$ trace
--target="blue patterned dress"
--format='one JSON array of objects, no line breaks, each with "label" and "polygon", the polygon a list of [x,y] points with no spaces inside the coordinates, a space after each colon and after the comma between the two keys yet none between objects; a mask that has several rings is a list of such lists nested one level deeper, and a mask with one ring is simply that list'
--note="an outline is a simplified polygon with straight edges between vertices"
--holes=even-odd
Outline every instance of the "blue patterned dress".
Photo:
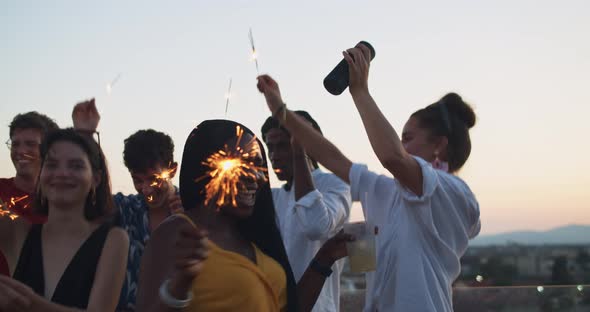
[{"label": "blue patterned dress", "polygon": [[149,223],[149,208],[143,195],[138,194],[132,195],[125,195],[121,193],[117,193],[114,197],[114,201],[119,210],[116,222],[116,224],[122,228],[128,233],[129,239],[129,248],[127,270],[117,308],[117,311],[135,311],[140,264],[144,249],[150,237],[151,233]]}]

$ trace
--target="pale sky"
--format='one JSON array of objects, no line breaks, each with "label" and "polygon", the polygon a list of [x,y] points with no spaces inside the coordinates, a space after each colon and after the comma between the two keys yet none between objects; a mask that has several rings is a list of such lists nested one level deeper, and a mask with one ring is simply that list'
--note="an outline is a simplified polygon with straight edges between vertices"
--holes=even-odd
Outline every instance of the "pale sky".
[{"label": "pale sky", "polygon": [[[590,133],[590,39],[590,1],[584,1],[368,1],[299,1],[285,4],[278,1],[0,1],[0,125],[0,141],[8,140],[8,124],[17,113],[35,110],[53,117],[60,126],[71,126],[71,109],[76,102],[95,96],[103,119],[99,127],[103,147],[109,160],[114,191],[134,192],[131,179],[122,161],[123,140],[138,129],[152,128],[168,133],[176,143],[175,159],[180,160],[185,140],[191,129],[204,119],[224,118],[225,96],[230,76],[234,83],[228,118],[240,121],[257,133],[268,114],[263,98],[255,88],[256,68],[249,58],[248,28],[252,27],[262,73],[268,73],[277,79],[289,108],[309,110],[327,135],[351,160],[368,164],[371,170],[386,173],[374,155],[348,91],[336,98],[323,90],[322,79],[341,60],[341,51],[365,39],[377,49],[368,83],[375,99],[395,128],[400,132],[410,113],[439,99],[446,92],[455,91],[474,106],[479,121],[471,132],[473,151],[461,174],[479,199],[483,234],[525,229],[543,230],[567,224],[590,224],[590,161],[590,145],[584,136]],[[7,149],[0,153],[0,176],[9,177],[15,173]],[[121,77],[108,97],[105,86],[121,72]],[[351,217],[356,220],[362,217],[358,206]],[[273,176],[272,185],[279,185]]]}]

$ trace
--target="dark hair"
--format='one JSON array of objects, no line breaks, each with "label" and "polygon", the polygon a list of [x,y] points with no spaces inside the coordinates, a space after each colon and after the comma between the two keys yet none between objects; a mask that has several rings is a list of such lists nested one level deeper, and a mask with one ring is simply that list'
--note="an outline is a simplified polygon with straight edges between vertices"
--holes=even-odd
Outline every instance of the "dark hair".
[{"label": "dark hair", "polygon": [[[253,135],[260,146],[263,162],[260,166],[264,168],[268,168],[264,148],[262,144],[249,129],[238,123],[227,120],[207,120],[198,125],[191,133],[186,141],[180,171],[180,196],[184,208],[188,210],[204,206],[206,197],[205,189],[211,178],[207,173],[210,169],[204,163],[209,156],[223,149],[229,139],[236,137],[236,127],[239,126],[244,132]],[[268,178],[268,169],[264,172],[267,181],[259,185],[253,214],[247,218],[239,221],[238,225],[240,233],[248,240],[252,242],[266,254],[278,262],[284,269],[287,279],[288,311],[296,311],[296,289],[294,277],[287,256],[279,230],[276,224],[275,213],[271,190]]]},{"label": "dark hair", "polygon": [[124,150],[123,155],[125,166],[131,171],[144,171],[155,167],[159,165],[166,167],[170,166],[173,161],[174,144],[170,136],[164,133],[151,129],[140,130],[124,140]]},{"label": "dark hair", "polygon": [[[267,118],[262,127],[261,130],[263,140],[266,141],[266,135],[270,129],[279,129],[283,131],[290,137],[288,130],[281,125],[278,120],[271,116]],[[311,116],[308,112],[299,110],[300,111],[294,111],[294,113],[305,119],[310,122],[313,128],[317,130],[320,134],[324,135],[323,134],[319,125]],[[315,168],[319,168],[317,161],[311,158],[310,158]]]},{"label": "dark hair", "polygon": [[[67,128],[54,131],[48,134],[41,145],[41,149],[42,169],[44,165],[49,151],[54,144],[58,142],[67,142],[72,143],[80,147],[86,154],[90,162],[93,174],[100,174],[100,182],[94,191],[94,196],[90,192],[87,197],[84,212],[85,218],[90,221],[103,217],[108,216],[113,212],[114,205],[112,197],[109,174],[105,159],[101,149],[94,140],[77,132],[72,128]],[[43,196],[41,188],[37,186],[37,193],[33,201],[33,210],[39,214],[44,215],[48,215],[48,204],[42,200]]]},{"label": "dark hair", "polygon": [[36,129],[40,131],[43,137],[48,133],[55,130],[59,129],[58,125],[51,119],[45,115],[39,113],[35,111],[25,113],[16,115],[13,119],[9,126],[9,136],[12,137],[16,129]]},{"label": "dark hair", "polygon": [[447,137],[448,141],[447,150],[447,157],[449,165],[449,172],[455,172],[461,168],[467,160],[471,151],[471,143],[469,133],[469,129],[475,125],[476,119],[475,113],[470,105],[464,102],[458,94],[454,93],[448,93],[437,102],[415,112],[410,116],[417,119],[421,127],[430,131],[431,136],[442,136]]}]

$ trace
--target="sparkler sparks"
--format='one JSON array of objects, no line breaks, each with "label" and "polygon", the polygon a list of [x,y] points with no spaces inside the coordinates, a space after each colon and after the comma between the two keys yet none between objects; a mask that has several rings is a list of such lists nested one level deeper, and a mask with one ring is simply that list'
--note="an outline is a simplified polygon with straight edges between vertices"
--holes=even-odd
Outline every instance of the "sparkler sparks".
[{"label": "sparkler sparks", "polygon": [[244,132],[240,126],[236,126],[236,133],[237,142],[233,148],[225,145],[223,150],[220,150],[209,157],[202,163],[210,168],[204,177],[197,179],[198,180],[208,177],[212,178],[205,187],[206,195],[205,205],[209,205],[209,202],[214,201],[218,209],[228,203],[237,208],[237,202],[236,197],[242,188],[239,183],[245,179],[251,179],[257,181],[263,180],[266,181],[266,175],[262,174],[267,170],[255,164],[255,157],[260,154],[260,147],[255,138],[246,143],[244,149],[240,145]]},{"label": "sparkler sparks", "polygon": [[[23,195],[25,196],[17,197],[13,197],[10,199],[10,203],[9,207],[13,207],[19,202],[23,200],[28,198],[30,196],[28,195]],[[24,208],[25,208],[29,205],[28,204],[23,207]]]},{"label": "sparkler sparks", "polygon": [[7,210],[3,210],[0,206],[0,217],[8,216],[11,220],[14,220],[18,218],[18,215],[14,214]]},{"label": "sparkler sparks", "polygon": [[257,52],[255,46],[251,27],[249,30],[249,38],[252,52],[251,56],[252,60],[254,60],[256,65],[257,75],[259,75],[259,67],[258,63]]},{"label": "sparkler sparks", "polygon": [[[178,168],[177,165],[172,166],[171,162],[168,166],[168,169],[164,169],[159,173],[154,174],[154,179],[152,183],[150,185],[151,187],[160,188],[162,187],[164,183],[172,179]],[[149,202],[153,202],[154,200],[154,196],[152,195],[148,195],[145,199]]]},{"label": "sparkler sparks", "polygon": [[[28,198],[30,196],[28,195],[23,195],[25,196],[17,197],[11,197],[9,201],[7,202],[3,202],[0,198],[0,217],[7,216],[12,220],[15,220],[19,216],[11,211],[11,209],[15,207],[18,203]],[[27,208],[29,204],[27,203],[21,208],[25,209]]]},{"label": "sparkler sparks", "polygon": [[169,181],[176,172],[178,168],[177,166],[171,166],[171,164],[169,164],[168,169],[164,169],[163,171],[158,174],[154,174],[154,181],[149,185],[153,187],[161,188],[164,182]]}]

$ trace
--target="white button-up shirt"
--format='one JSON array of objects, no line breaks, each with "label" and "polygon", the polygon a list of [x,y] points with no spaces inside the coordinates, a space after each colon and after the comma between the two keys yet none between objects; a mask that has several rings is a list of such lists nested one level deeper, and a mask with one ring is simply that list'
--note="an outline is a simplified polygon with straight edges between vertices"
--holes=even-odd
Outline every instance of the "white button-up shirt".
[{"label": "white button-up shirt", "polygon": [[423,179],[423,195],[418,197],[404,187],[395,178],[370,172],[365,165],[354,164],[350,171],[351,192],[354,201],[361,201],[366,220],[380,227],[376,238],[377,244],[377,268],[375,272],[366,273],[367,285],[365,312],[384,311],[411,311],[452,312],[452,283],[460,273],[460,258],[464,253],[468,245],[468,240],[476,236],[480,231],[479,206],[477,200],[465,182],[458,177],[436,169],[420,158],[415,157],[421,167]]},{"label": "white button-up shirt", "polygon": [[[325,241],[336,234],[348,220],[351,206],[351,196],[349,186],[335,175],[317,169],[312,172],[312,176],[316,189],[302,197],[299,201],[295,201],[295,195],[294,184],[288,192],[284,187],[272,189],[273,199],[277,215],[277,221],[296,282],[300,279],[319,249]],[[332,266],[333,273],[326,281],[312,311],[316,312],[323,311],[339,311],[340,274],[343,266],[342,261],[338,261]]]}]

